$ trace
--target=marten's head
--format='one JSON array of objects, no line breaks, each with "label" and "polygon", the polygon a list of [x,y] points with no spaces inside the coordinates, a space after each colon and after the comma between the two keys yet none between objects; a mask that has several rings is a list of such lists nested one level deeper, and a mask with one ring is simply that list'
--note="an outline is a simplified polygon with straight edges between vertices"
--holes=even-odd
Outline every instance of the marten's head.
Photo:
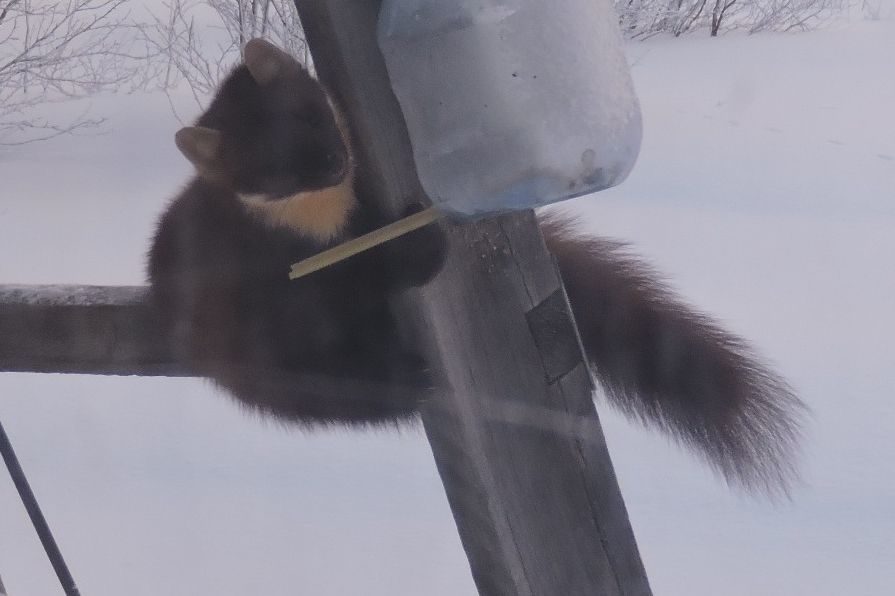
[{"label": "marten's head", "polygon": [[299,62],[278,48],[261,39],[254,39],[244,47],[244,63],[236,68],[221,86],[210,106],[199,118],[196,126],[183,128],[176,135],[177,147],[194,165],[199,176],[212,183],[230,190],[271,225],[284,226],[321,241],[331,240],[343,229],[355,202],[352,185],[353,165],[345,123],[324,89]]}]

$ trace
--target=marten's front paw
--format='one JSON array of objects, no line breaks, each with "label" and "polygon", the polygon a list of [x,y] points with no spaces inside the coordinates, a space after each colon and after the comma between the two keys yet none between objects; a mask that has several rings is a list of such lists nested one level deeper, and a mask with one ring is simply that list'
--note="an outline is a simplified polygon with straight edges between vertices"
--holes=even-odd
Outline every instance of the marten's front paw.
[{"label": "marten's front paw", "polygon": [[[389,244],[392,256],[401,267],[402,277],[406,284],[410,286],[423,286],[434,277],[443,266],[447,251],[447,237],[439,221],[423,226],[396,239]],[[418,203],[405,209],[404,218],[425,209],[424,204]]]}]

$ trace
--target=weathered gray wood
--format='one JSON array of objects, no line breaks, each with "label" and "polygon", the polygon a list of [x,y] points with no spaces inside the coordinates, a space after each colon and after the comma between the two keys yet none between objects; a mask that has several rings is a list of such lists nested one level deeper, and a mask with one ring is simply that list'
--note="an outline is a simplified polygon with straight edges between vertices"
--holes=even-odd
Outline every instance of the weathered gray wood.
[{"label": "weathered gray wood", "polygon": [[[109,375],[169,376],[196,376],[173,354],[176,348],[162,330],[145,301],[147,287],[83,286],[22,286],[0,285],[0,372],[71,373]],[[294,382],[335,400],[362,392],[388,393],[397,397],[403,391],[420,398],[419,389],[381,385],[376,382],[334,377],[329,375],[291,373]],[[433,396],[440,390],[433,387],[427,396]]]},{"label": "weathered gray wood", "polygon": [[[170,338],[165,336],[145,301],[146,287],[86,286],[22,286],[0,285],[0,372],[76,373],[110,375],[171,376],[194,376],[194,372],[177,360]],[[332,400],[363,391],[378,391],[377,383],[315,374],[291,374],[296,383],[313,389],[315,393],[332,395]],[[380,389],[397,396],[400,391],[413,392],[417,397],[420,391],[409,388],[398,388],[390,385]]]},{"label": "weathered gray wood", "polygon": [[[423,410],[423,421],[480,594],[493,595],[642,595],[651,594],[591,399],[592,386],[558,278],[531,211],[449,228],[450,254],[444,271],[421,295],[411,296],[403,306],[417,322],[416,331],[442,365],[446,380],[453,389],[449,397],[431,400]],[[360,173],[359,182],[373,189],[394,214],[421,196],[406,131],[375,42],[375,22],[380,2],[369,0],[296,0],[319,76],[342,102],[355,129],[357,150],[365,167]]]},{"label": "weathered gray wood", "polygon": [[116,375],[146,375],[183,376],[190,373],[176,363],[167,340],[161,333],[144,300],[146,287],[61,286],[7,286],[0,286],[0,371],[72,373]]}]

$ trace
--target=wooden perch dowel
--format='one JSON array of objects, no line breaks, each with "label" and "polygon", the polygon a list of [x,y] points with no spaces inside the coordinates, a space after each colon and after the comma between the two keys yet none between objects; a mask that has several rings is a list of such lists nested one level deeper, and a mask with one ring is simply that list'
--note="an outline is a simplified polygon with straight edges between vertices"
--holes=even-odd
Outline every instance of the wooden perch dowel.
[{"label": "wooden perch dowel", "polygon": [[292,265],[289,278],[294,280],[319,270],[398,237],[432,223],[442,216],[441,212],[435,207],[431,207],[399,220],[356,238],[345,242]]}]

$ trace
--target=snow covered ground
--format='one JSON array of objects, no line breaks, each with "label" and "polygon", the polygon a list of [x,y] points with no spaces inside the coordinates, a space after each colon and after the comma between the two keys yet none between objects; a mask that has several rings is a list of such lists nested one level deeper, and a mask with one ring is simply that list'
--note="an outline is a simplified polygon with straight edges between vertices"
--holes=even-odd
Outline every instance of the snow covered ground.
[{"label": "snow covered ground", "polygon": [[[790,502],[772,505],[729,492],[695,461],[660,437],[632,426],[598,402],[618,476],[655,594],[709,596],[888,594],[895,590],[895,354],[891,347],[895,326],[895,111],[895,20],[851,24],[808,34],[654,40],[628,47],[646,122],[641,160],[624,186],[567,206],[581,215],[587,230],[629,240],[693,302],[748,338],[790,379],[814,412],[806,432],[803,481]],[[422,432],[300,434],[245,416],[200,380],[0,374],[0,413],[84,595],[454,595],[475,593],[466,562]],[[0,283],[138,284],[143,280],[143,257],[156,215],[190,172],[171,141],[178,126],[159,97],[123,96],[95,101],[96,112],[109,116],[113,132],[103,136],[57,141],[0,151]],[[59,590],[6,473],[0,475],[0,574],[11,596],[43,596]]]}]

